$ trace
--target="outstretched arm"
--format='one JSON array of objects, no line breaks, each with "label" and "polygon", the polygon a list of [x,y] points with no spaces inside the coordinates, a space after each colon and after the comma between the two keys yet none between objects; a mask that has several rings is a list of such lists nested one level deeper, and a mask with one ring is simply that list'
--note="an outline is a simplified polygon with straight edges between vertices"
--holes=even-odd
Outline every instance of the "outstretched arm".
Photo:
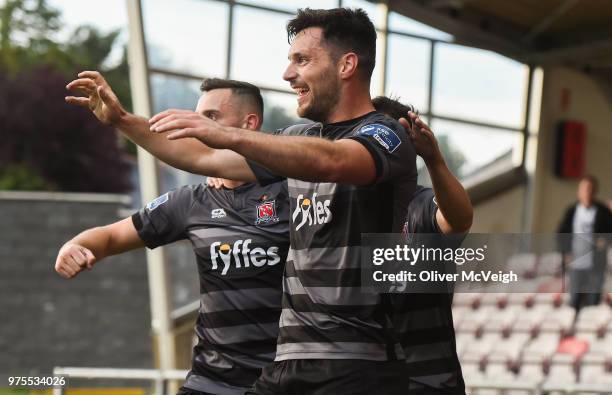
[{"label": "outstretched arm", "polygon": [[108,256],[119,254],[131,250],[144,247],[144,243],[140,238],[134,226],[131,218],[127,218],[107,226],[92,228],[81,233],[63,245],[58,254],[55,265],[55,269],[57,273],[66,278],[72,278],[85,269],[91,269],[95,263],[103,259]]},{"label": "outstretched arm", "polygon": [[67,96],[65,102],[90,109],[101,122],[115,127],[136,144],[142,147],[154,156],[172,166],[192,173],[229,178],[244,181],[254,181],[254,176],[244,158],[232,151],[211,149],[194,139],[188,139],[177,141],[169,141],[163,136],[150,132],[148,123],[146,119],[127,112],[123,107],[109,85],[99,72],[93,71],[85,71],[78,74],[79,78],[67,84],[67,89],[77,91],[86,95],[85,97]]},{"label": "outstretched arm", "polygon": [[221,149],[229,149],[265,166],[272,172],[283,176],[308,181],[331,182],[359,185],[366,185],[375,181],[376,169],[373,157],[367,149],[359,142],[347,139],[333,141],[321,138],[294,136],[282,136],[244,130],[220,125],[213,121],[194,112],[175,110],[167,110],[151,118],[151,131],[159,133],[170,132],[167,139],[174,140],[194,137],[210,147]]},{"label": "outstretched arm", "polygon": [[459,233],[466,233],[471,228],[473,217],[473,207],[466,191],[461,184],[448,168],[432,131],[415,113],[410,112],[408,115],[412,122],[410,122],[404,118],[400,119],[400,123],[405,127],[413,141],[417,154],[423,158],[430,176],[438,207],[436,219],[439,228],[444,234]]}]

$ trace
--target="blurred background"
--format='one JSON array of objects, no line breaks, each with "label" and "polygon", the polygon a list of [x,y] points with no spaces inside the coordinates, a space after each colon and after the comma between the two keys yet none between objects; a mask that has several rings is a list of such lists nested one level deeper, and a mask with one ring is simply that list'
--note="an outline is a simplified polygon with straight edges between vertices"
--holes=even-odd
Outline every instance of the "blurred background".
[{"label": "blurred background", "polygon": [[[575,202],[579,177],[590,173],[599,179],[598,199],[611,204],[612,94],[612,3],[606,0],[387,0],[240,0],[0,0],[0,275],[0,376],[50,374],[55,367],[87,367],[188,369],[193,327],[199,299],[197,275],[190,246],[179,243],[152,254],[139,251],[110,259],[74,281],[61,280],[52,269],[60,246],[81,230],[123,218],[160,193],[181,185],[203,182],[202,177],[171,169],[137,150],[133,144],[83,110],[64,104],[65,86],[81,70],[100,70],[128,109],[146,117],[170,107],[194,109],[203,77],[218,77],[245,80],[260,86],[265,100],[264,130],[271,131],[297,121],[294,94],[281,76],[287,62],[286,21],[300,8],[360,7],[366,10],[378,29],[377,62],[371,86],[372,95],[391,95],[415,106],[435,132],[449,167],[467,188],[475,206],[474,233],[554,233],[567,206]],[[544,318],[572,315],[562,293],[550,297],[465,295],[457,299],[458,346],[466,367],[466,380],[501,376],[515,378],[532,371],[520,369],[532,362],[535,380],[541,382],[558,376],[574,383],[612,375],[612,315],[608,304],[597,305],[597,324],[586,324],[585,342],[606,351],[585,359],[586,352],[557,357],[559,346],[570,330],[562,317],[543,341],[538,334]],[[128,389],[134,382],[123,380],[104,382],[82,380],[79,384],[93,394],[94,383],[113,387],[115,392],[144,393],[152,388],[147,379]],[[534,313],[533,326],[512,332],[518,318],[528,312]],[[535,255],[521,258],[531,272],[547,259]],[[492,348],[504,338],[518,354],[508,355]],[[484,325],[494,317],[505,317],[503,323],[487,332]],[[419,182],[429,184],[425,167],[419,161]],[[591,358],[594,373],[581,376],[581,370]],[[531,351],[539,341],[548,345],[541,353]],[[500,361],[487,363],[494,353]]]}]

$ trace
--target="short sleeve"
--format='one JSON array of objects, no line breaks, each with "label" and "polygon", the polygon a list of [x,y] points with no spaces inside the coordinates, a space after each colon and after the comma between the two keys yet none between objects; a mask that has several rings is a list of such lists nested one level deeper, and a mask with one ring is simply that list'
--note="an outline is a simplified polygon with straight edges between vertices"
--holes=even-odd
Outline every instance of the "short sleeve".
[{"label": "short sleeve", "polygon": [[[318,135],[322,126],[321,124],[317,123],[311,124],[298,124],[279,129],[274,132],[273,135],[294,136],[311,136]],[[264,185],[268,185],[275,182],[286,180],[286,177],[272,173],[269,169],[254,161],[247,159],[247,163],[253,172],[259,184]]]},{"label": "short sleeve", "polygon": [[286,180],[286,177],[275,174],[265,167],[256,162],[249,159],[246,159],[248,165],[253,172],[259,184],[264,185],[268,185],[277,182],[281,181]]},{"label": "short sleeve", "polygon": [[406,222],[404,228],[405,233],[411,233],[428,234],[441,233],[437,223],[436,216],[438,208],[432,188],[423,188],[414,195],[408,207]]},{"label": "short sleeve", "polygon": [[197,186],[187,186],[173,190],[162,195],[152,201],[139,211],[132,216],[132,221],[140,237],[148,248],[153,248],[186,238],[186,230],[188,223],[189,212],[194,203],[202,193],[205,188],[202,184]]},{"label": "short sleeve", "polygon": [[377,119],[375,118],[370,122],[360,126],[355,133],[348,137],[361,143],[369,151],[373,158],[376,166],[376,182],[383,182],[400,177],[407,177],[412,179],[416,179],[416,154],[412,143],[403,127],[398,122],[391,118],[381,116]]}]

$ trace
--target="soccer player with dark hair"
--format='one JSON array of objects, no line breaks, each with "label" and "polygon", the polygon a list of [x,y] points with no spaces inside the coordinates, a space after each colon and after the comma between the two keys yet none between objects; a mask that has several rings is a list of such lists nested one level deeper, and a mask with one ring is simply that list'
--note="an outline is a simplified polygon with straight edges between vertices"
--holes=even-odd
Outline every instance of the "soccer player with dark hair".
[{"label": "soccer player with dark hair", "polygon": [[[465,386],[457,353],[452,314],[452,293],[414,293],[404,290],[403,294],[394,296],[394,326],[399,335],[406,357],[407,373],[410,377],[410,385],[409,394],[465,394]],[[450,246],[456,243],[458,235],[467,233],[472,223],[473,209],[467,192],[447,167],[434,135],[430,129],[418,116],[414,108],[403,104],[397,100],[381,96],[373,99],[373,104],[377,110],[399,120],[409,132],[417,153],[425,161],[434,189],[418,186],[410,202],[403,231],[405,235],[416,234],[440,234],[440,239],[450,238],[445,243]]]},{"label": "soccer player with dark hair", "polygon": [[[55,268],[60,275],[70,279],[108,256],[143,247],[152,248],[185,239],[190,240],[195,254],[200,282],[201,303],[195,329],[198,341],[193,350],[192,368],[178,395],[242,395],[259,376],[262,368],[274,360],[282,293],[282,274],[289,246],[289,208],[286,182],[273,183],[266,186],[224,179],[224,188],[218,190],[199,185],[181,187],[159,197],[131,217],[106,226],[86,230],[65,244],[59,252]],[[220,124],[243,128],[248,134],[259,129],[263,119],[263,101],[258,87],[245,82],[220,79],[206,79],[201,86],[202,94],[198,102],[196,112]],[[99,119],[107,119],[112,112],[96,94],[86,98],[79,98],[78,104],[92,108]],[[91,76],[104,83],[100,75]]]},{"label": "soccer player with dark hair", "polygon": [[408,386],[403,353],[391,322],[393,314],[386,297],[360,285],[361,233],[388,233],[401,231],[408,203],[416,186],[415,151],[404,129],[397,121],[374,110],[368,89],[375,60],[376,30],[364,11],[338,8],[330,10],[300,10],[287,29],[290,41],[289,64],[283,76],[297,93],[298,114],[318,122],[286,128],[277,135],[253,132],[244,134],[239,128],[227,127],[197,113],[183,110],[168,110],[154,116],[148,125],[139,117],[126,113],[101,85],[94,90],[113,110],[112,123],[137,143],[174,167],[205,175],[265,183],[287,178],[290,198],[291,246],[283,278],[283,300],[275,364],[264,369],[253,390],[259,394],[289,393],[294,394],[404,394]]}]

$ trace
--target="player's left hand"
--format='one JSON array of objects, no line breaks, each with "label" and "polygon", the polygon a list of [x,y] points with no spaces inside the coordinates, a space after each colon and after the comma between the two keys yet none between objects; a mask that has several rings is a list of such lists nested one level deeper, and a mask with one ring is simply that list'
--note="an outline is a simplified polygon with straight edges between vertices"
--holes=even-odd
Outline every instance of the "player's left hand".
[{"label": "player's left hand", "polygon": [[426,163],[437,160],[442,159],[442,155],[438,145],[437,140],[428,125],[414,112],[408,112],[408,119],[402,117],[399,121],[408,132],[411,139],[414,145],[416,153],[424,159]]},{"label": "player's left hand", "polygon": [[212,148],[229,148],[232,141],[232,133],[228,132],[216,122],[205,116],[189,110],[170,109],[157,114],[150,119],[150,129],[152,132],[161,133],[169,132],[167,139],[174,140],[192,137],[197,139]]}]

